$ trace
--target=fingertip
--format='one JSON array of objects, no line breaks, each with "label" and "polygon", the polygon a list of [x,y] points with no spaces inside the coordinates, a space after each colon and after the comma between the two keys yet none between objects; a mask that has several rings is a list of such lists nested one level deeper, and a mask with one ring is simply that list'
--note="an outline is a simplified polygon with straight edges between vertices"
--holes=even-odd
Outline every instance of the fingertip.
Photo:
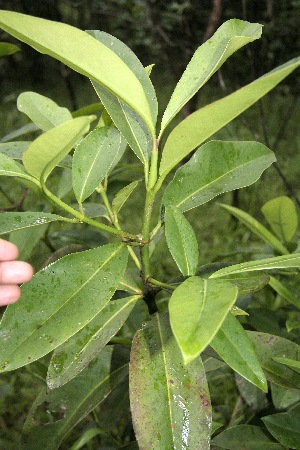
[{"label": "fingertip", "polygon": [[19,253],[18,250],[17,246],[8,241],[4,240],[0,238],[0,261],[11,261],[17,259]]},{"label": "fingertip", "polygon": [[12,304],[18,301],[21,295],[21,290],[19,286],[15,285],[1,285],[0,288],[0,306],[5,306],[11,304]]},{"label": "fingertip", "polygon": [[23,266],[23,272],[22,283],[24,283],[30,281],[34,274],[34,272],[33,268],[30,264],[26,262],[22,262]]}]

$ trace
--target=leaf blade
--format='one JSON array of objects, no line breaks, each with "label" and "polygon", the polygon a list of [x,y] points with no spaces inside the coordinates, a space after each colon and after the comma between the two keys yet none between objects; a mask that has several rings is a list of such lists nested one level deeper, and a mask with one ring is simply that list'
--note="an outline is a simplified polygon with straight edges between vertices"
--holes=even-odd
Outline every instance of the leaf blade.
[{"label": "leaf blade", "polygon": [[79,331],[60,346],[56,348],[53,354],[48,368],[47,379],[47,386],[51,389],[57,389],[69,381],[80,373],[119,330],[126,320],[136,302],[141,297],[135,296],[112,301],[105,305],[102,310],[98,313],[88,325]]},{"label": "leaf blade", "polygon": [[171,331],[166,314],[155,314],[151,321],[135,335],[132,348],[130,366],[130,391],[131,407],[135,432],[140,448],[155,448],[158,442],[160,448],[200,448],[204,450],[209,450],[211,418],[211,407],[205,372],[200,357],[188,366],[182,366],[181,356]]},{"label": "leaf blade", "polygon": [[217,278],[225,276],[230,274],[248,272],[246,271],[266,270],[278,268],[287,268],[300,267],[300,253],[292,254],[258,260],[237,264],[227,267],[218,270],[211,275],[210,274],[210,278]]},{"label": "leaf blade", "polygon": [[72,119],[72,115],[68,109],[63,107],[59,107],[54,101],[46,97],[35,92],[28,91],[23,93],[18,96],[17,102],[17,106],[19,111],[25,114],[40,128],[44,131],[46,131],[60,124]]},{"label": "leaf blade", "polygon": [[261,144],[253,142],[236,142],[210,141],[199,148],[188,162],[177,170],[173,179],[166,188],[163,198],[163,202],[165,206],[174,205],[183,212],[207,202],[219,194],[243,187],[253,183],[260,177],[261,173],[275,161],[275,156],[268,148]]},{"label": "leaf blade", "polygon": [[174,290],[169,303],[170,320],[173,333],[182,352],[186,365],[200,354],[212,340],[221,326],[236,299],[238,291],[236,286],[228,282],[218,283],[210,283],[211,280],[205,280],[198,277],[190,277]]},{"label": "leaf blade", "polygon": [[69,152],[78,141],[88,130],[91,122],[94,120],[95,116],[87,116],[73,119],[63,123],[60,125],[45,132],[32,142],[23,155],[23,163],[27,171],[33,176],[38,179],[43,178],[44,182],[55,167]]},{"label": "leaf blade", "polygon": [[212,347],[227,364],[244,378],[265,392],[268,391],[267,381],[260,365],[254,349],[254,347],[246,332],[240,323],[232,314],[228,314],[226,318],[210,344]]},{"label": "leaf blade", "polygon": [[[127,264],[128,252],[126,247],[122,244],[107,244],[107,245],[83,252],[70,254],[51,264],[33,276],[31,281],[22,286],[22,295],[19,302],[7,308],[1,322],[0,332],[6,344],[0,350],[1,370],[12,370],[35,360],[46,354],[64,342],[91,321],[102,307],[108,302],[117,288],[119,280],[123,275]],[[38,304],[35,298],[38,291]]]},{"label": "leaf blade", "polygon": [[179,162],[193,150],[220,129],[248,108],[272,89],[300,65],[300,58],[296,58],[280,66],[249,84],[224,98],[204,107],[190,115],[171,131],[164,147],[159,172],[162,177],[165,177],[176,165]]},{"label": "leaf blade", "polygon": [[232,19],[222,24],[211,38],[203,44],[197,49],[185,70],[174,91],[165,111],[162,119],[160,136],[163,131],[178,112],[184,105],[210,78],[232,54],[240,48],[256,39],[260,38],[262,26],[258,24],[253,24],[236,19]]},{"label": "leaf blade", "polygon": [[[7,32],[41,52],[57,59],[70,67],[74,70],[104,85],[116,95],[140,114],[153,131],[153,126],[150,108],[143,89],[136,77],[127,65],[112,51],[84,32],[69,25],[9,11],[0,10],[0,26]],[[111,64],[106,64],[108,60]]]},{"label": "leaf blade", "polygon": [[[73,427],[79,422],[98,405],[102,403],[109,394],[122,382],[128,373],[128,365],[122,366],[110,373],[112,351],[112,347],[103,349],[99,355],[81,374],[59,389],[48,392],[44,388],[32,406],[24,426],[23,441],[24,449],[29,450],[38,450],[42,447],[47,450],[56,450]],[[35,420],[35,414],[37,409],[41,408],[46,405],[51,412],[58,413],[60,418],[51,423],[51,421],[39,425]]]},{"label": "leaf blade", "polygon": [[285,246],[266,228],[259,222],[250,215],[243,211],[238,208],[231,206],[232,205],[218,204],[230,213],[257,235],[270,245],[277,251],[282,254],[287,254],[289,253]]},{"label": "leaf blade", "polygon": [[0,235],[12,232],[18,230],[38,226],[56,221],[70,221],[70,219],[54,214],[49,213],[35,212],[17,212],[19,213],[11,212],[5,212],[0,214]]},{"label": "leaf blade", "polygon": [[277,197],[269,201],[262,206],[261,210],[270,226],[278,237],[280,239],[285,242],[290,242],[298,228],[298,218],[296,208],[294,203],[289,197],[285,196],[280,196],[282,197]]},{"label": "leaf blade", "polygon": [[125,151],[126,143],[116,128],[112,127],[96,128],[87,135],[77,146],[74,153],[72,161],[72,180],[73,188],[77,201],[81,203],[92,194],[102,181],[119,161]]},{"label": "leaf blade", "polygon": [[193,229],[182,213],[176,207],[167,207],[165,210],[165,214],[164,218],[165,222],[165,234],[168,247],[172,256],[183,276],[191,276],[195,275],[197,268],[199,256],[197,240]]}]

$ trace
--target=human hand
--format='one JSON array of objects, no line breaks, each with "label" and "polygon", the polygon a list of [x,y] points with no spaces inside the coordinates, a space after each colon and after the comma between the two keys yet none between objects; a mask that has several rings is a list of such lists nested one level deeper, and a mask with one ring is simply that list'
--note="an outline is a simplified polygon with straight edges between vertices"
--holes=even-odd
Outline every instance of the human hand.
[{"label": "human hand", "polygon": [[18,250],[15,245],[0,238],[0,306],[11,304],[17,301],[20,297],[21,293],[19,284],[29,281],[32,278],[33,270],[30,264],[20,261],[16,261],[18,254]]}]

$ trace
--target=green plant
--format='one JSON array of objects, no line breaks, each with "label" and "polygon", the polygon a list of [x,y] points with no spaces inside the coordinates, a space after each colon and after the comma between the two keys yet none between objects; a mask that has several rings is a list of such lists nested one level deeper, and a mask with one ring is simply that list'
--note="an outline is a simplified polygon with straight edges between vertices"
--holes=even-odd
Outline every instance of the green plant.
[{"label": "green plant", "polygon": [[[5,310],[0,329],[3,345],[0,352],[0,370],[11,371],[43,358],[41,365],[48,363],[46,385],[32,406],[24,426],[24,448],[58,448],[73,427],[98,405],[109,399],[125,393],[129,359],[114,357],[120,345],[131,345],[129,384],[132,420],[137,442],[125,448],[166,449],[178,448],[209,449],[211,434],[223,424],[213,420],[207,374],[219,368],[230,367],[252,387],[267,393],[268,382],[300,390],[300,375],[291,368],[299,366],[299,347],[297,343],[277,336],[244,329],[236,316],[246,314],[234,306],[238,295],[263,288],[270,280],[264,271],[278,269],[287,271],[300,265],[300,253],[293,253],[231,265],[200,266],[197,240],[193,228],[182,213],[207,202],[220,194],[252,184],[276,160],[273,152],[260,143],[207,141],[213,134],[267,93],[300,64],[299,58],[290,61],[230,95],[200,109],[183,120],[163,139],[168,126],[183,106],[236,50],[260,37],[261,25],[234,20],[226,21],[213,37],[197,50],[176,87],[162,118],[160,131],[156,137],[157,105],[156,94],[149,77],[152,68],[145,69],[136,57],[124,44],[108,34],[97,31],[84,32],[66,25],[7,11],[0,11],[0,26],[18,39],[51,56],[91,79],[101,103],[73,113],[37,93],[25,92],[18,97],[18,108],[35,123],[28,130],[41,130],[41,134],[29,144],[23,141],[3,143],[0,148],[0,175],[15,177],[38,196],[42,194],[49,204],[43,211],[7,212],[0,215],[0,234],[18,233],[31,249],[49,226],[65,227],[67,233],[86,224],[85,233],[96,230],[88,250],[82,248],[61,258],[55,253],[54,261],[36,273],[31,282],[23,286],[21,301]],[[289,412],[274,430],[266,417],[266,426],[280,443],[256,426],[244,424],[245,447],[271,445],[274,450],[293,445],[297,435],[294,415]],[[155,278],[151,255],[164,233],[169,250],[179,269],[180,277],[171,281]],[[139,188],[145,192],[141,228],[138,233],[123,229],[121,211],[128,199]],[[234,449],[234,427],[213,438],[212,446]],[[111,197],[110,184],[130,172],[133,180]],[[139,165],[125,165],[119,163],[128,145],[140,161]],[[100,427],[86,432],[72,448],[79,448],[105,430]],[[166,179],[176,165],[194,151],[192,158],[177,169],[171,182]],[[113,448],[128,444],[118,435]],[[90,128],[100,108],[102,114],[94,129]],[[289,434],[292,444],[286,441],[286,427],[292,428]]]}]

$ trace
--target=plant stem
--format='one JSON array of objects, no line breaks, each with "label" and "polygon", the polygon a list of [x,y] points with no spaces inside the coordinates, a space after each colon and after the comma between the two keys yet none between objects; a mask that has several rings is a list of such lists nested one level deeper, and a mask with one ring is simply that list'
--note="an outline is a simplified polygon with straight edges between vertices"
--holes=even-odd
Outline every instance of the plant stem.
[{"label": "plant stem", "polygon": [[47,197],[51,199],[57,205],[77,218],[80,222],[84,222],[92,226],[102,230],[119,236],[125,241],[137,242],[140,246],[140,241],[136,235],[129,234],[117,229],[107,225],[103,224],[85,216],[81,213],[70,206],[54,195],[46,186],[44,181],[42,181],[41,184],[43,191]]},{"label": "plant stem", "polygon": [[158,142],[153,138],[153,144],[151,154],[150,169],[148,183],[146,180],[146,190],[147,188],[145,203],[143,222],[142,234],[145,245],[141,248],[142,270],[142,276],[144,281],[145,287],[147,284],[147,279],[150,275],[150,257],[149,253],[150,231],[150,223],[152,212],[154,199],[157,192],[158,191],[154,189],[157,181],[158,165]]},{"label": "plant stem", "polygon": [[[107,196],[105,187],[100,183],[100,184],[97,190],[100,194],[104,204],[108,212],[111,223],[115,226],[116,229],[121,231],[121,228],[119,224],[118,219],[116,215],[112,209]],[[127,246],[130,255],[133,261],[139,270],[141,270],[141,264],[139,260],[134,251],[130,245]]]},{"label": "plant stem", "polygon": [[148,278],[148,283],[152,285],[154,285],[162,288],[165,289],[174,291],[176,288],[176,286],[174,286],[161,282],[160,281],[155,279],[151,277]]},{"label": "plant stem", "polygon": [[153,191],[147,191],[145,203],[144,216],[142,232],[143,240],[146,244],[141,247],[142,270],[142,275],[145,282],[150,276],[150,257],[149,252],[150,230],[150,223],[153,206],[153,200],[154,202],[155,193],[153,196]]}]

